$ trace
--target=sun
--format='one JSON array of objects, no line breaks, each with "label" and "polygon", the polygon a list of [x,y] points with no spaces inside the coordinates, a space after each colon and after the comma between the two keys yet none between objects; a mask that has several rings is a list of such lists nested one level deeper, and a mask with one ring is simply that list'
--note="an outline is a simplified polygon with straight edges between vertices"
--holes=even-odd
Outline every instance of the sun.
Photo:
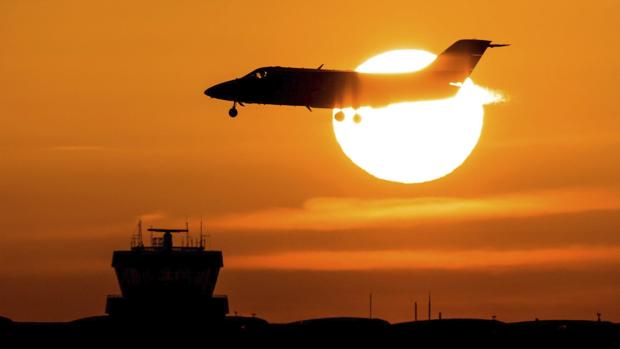
[{"label": "sun", "polygon": [[[420,183],[435,180],[452,172],[464,162],[475,147],[479,139],[483,125],[484,110],[483,105],[497,100],[499,96],[473,83],[471,79],[467,79],[454,97],[447,99],[393,104],[383,108],[374,108],[362,107],[356,111],[363,118],[359,124],[352,121],[355,111],[351,108],[342,109],[345,115],[345,121],[337,121],[334,117],[333,125],[335,136],[344,153],[358,166],[377,178],[402,183]],[[396,50],[383,53],[369,59],[358,67],[355,71],[369,73],[401,73],[418,71],[431,63],[437,56],[424,50]],[[333,109],[333,115],[341,109]]]}]

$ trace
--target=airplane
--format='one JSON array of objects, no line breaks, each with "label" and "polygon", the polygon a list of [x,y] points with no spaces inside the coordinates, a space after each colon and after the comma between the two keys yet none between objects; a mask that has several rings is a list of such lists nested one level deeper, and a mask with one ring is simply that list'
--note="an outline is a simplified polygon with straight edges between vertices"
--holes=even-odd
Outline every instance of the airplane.
[{"label": "airplane", "polygon": [[[399,102],[439,99],[454,96],[464,81],[470,75],[487,48],[509,46],[509,44],[492,44],[489,40],[466,39],[457,41],[440,54],[430,65],[423,70],[411,73],[389,74],[363,73],[352,71],[322,69],[323,65],[315,69],[272,66],[259,68],[240,78],[217,84],[204,91],[207,96],[218,99],[232,101],[233,105],[228,113],[231,118],[238,116],[237,104],[243,106],[247,103],[298,106],[305,106],[310,112],[314,108],[340,109],[350,107],[357,109],[363,106],[380,107]],[[344,121],[344,113],[340,110],[334,116],[337,121]],[[361,117],[357,112],[352,119],[357,123],[361,122]]]}]

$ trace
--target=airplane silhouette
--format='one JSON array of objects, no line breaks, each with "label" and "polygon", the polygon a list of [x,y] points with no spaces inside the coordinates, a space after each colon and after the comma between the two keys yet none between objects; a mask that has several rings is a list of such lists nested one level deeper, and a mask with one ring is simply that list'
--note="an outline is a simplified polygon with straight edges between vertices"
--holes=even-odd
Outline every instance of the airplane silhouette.
[{"label": "airplane silhouette", "polygon": [[[460,85],[471,73],[487,48],[507,46],[509,44],[493,44],[487,40],[468,39],[456,41],[442,53],[426,68],[418,72],[398,74],[381,74],[322,69],[322,65],[315,69],[283,67],[277,66],[259,68],[242,77],[215,85],[207,89],[204,93],[212,98],[233,101],[233,105],[229,112],[229,116],[235,118],[238,113],[236,106],[248,103],[299,106],[304,106],[310,110],[314,108],[341,108],[350,107],[357,109],[363,106],[379,107],[398,102],[426,100],[445,98],[455,95]],[[344,120],[344,113],[340,111],[334,116],[338,122]],[[360,115],[356,113],[353,119],[356,122],[362,121]]]}]

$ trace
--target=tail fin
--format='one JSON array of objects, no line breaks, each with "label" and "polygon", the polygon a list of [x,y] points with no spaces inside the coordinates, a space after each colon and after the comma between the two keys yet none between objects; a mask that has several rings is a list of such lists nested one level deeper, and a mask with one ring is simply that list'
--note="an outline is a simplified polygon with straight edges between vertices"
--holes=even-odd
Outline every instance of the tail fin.
[{"label": "tail fin", "polygon": [[457,41],[440,54],[433,63],[429,66],[428,70],[444,72],[463,73],[457,75],[464,80],[469,76],[488,47],[493,47],[491,41],[483,40],[472,40],[461,40]]}]

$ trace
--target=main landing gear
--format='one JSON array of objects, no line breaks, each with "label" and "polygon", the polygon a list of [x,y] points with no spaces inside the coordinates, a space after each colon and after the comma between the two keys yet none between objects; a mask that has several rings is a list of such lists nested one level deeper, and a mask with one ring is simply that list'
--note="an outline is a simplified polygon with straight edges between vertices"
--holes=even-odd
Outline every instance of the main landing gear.
[{"label": "main landing gear", "polygon": [[339,111],[334,115],[334,119],[339,122],[340,122],[344,121],[345,117],[345,115],[343,111]]},{"label": "main landing gear", "polygon": [[[345,120],[345,114],[344,112],[340,110],[334,115],[334,119],[339,122],[341,122]],[[358,111],[357,113],[356,111],[352,119],[356,124],[359,124],[362,120],[362,118]]]}]

